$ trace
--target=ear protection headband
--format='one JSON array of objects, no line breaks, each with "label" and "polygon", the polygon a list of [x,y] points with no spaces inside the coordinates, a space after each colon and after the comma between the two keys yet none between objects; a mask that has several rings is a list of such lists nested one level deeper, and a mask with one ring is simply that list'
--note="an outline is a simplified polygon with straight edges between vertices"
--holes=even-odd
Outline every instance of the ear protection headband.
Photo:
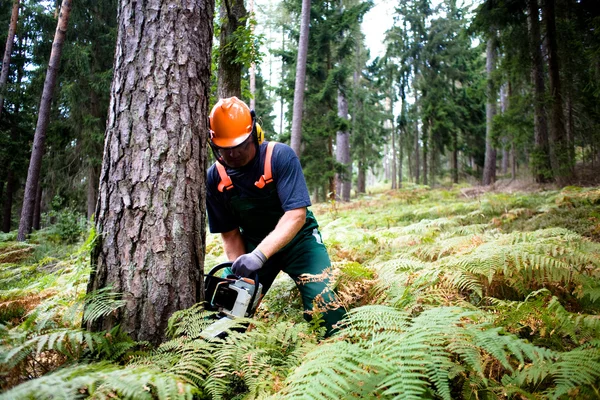
[{"label": "ear protection headband", "polygon": [[252,120],[253,125],[252,134],[255,139],[257,144],[260,145],[264,140],[264,133],[260,125],[256,120],[256,114],[254,110],[251,110],[251,114]]}]

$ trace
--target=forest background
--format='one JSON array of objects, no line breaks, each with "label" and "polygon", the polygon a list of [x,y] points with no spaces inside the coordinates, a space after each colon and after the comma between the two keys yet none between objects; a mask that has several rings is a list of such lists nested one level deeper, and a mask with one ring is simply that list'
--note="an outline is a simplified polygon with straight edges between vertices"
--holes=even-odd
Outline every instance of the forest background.
[{"label": "forest background", "polygon": [[[208,96],[199,100],[200,117],[219,96],[237,94],[255,108],[268,139],[290,143],[298,153],[315,203],[324,203],[322,220],[355,227],[361,236],[344,244],[336,230],[329,246],[342,272],[337,283],[348,288],[345,306],[356,309],[349,328],[335,342],[310,353],[320,340],[319,331],[292,321],[298,330],[288,338],[285,320],[278,329],[294,356],[283,351],[281,369],[268,369],[276,383],[265,390],[265,376],[239,375],[239,363],[248,354],[243,337],[226,345],[240,351],[238,359],[221,348],[223,360],[212,357],[216,348],[196,342],[199,321],[191,323],[182,302],[164,314],[152,335],[144,337],[124,323],[122,310],[129,307],[107,290],[111,284],[94,271],[85,296],[90,264],[105,265],[113,254],[98,244],[112,222],[99,196],[114,192],[100,181],[121,128],[109,101],[130,90],[124,55],[131,49],[115,47],[120,30],[144,37],[139,29],[157,18],[151,7],[139,24],[127,25],[128,1],[75,2],[62,29],[59,2],[0,2],[0,26],[10,27],[1,40],[12,45],[2,64],[0,135],[0,196],[2,207],[3,321],[3,376],[11,378],[6,387],[67,365],[54,376],[61,381],[87,376],[89,381],[71,380],[82,395],[141,394],[105,372],[123,373],[123,365],[151,396],[247,394],[307,393],[339,399],[339,390],[370,396],[433,396],[526,394],[595,396],[598,392],[599,358],[597,348],[597,190],[576,188],[598,182],[599,145],[600,17],[592,1],[489,1],[473,4],[419,0],[399,2],[394,9],[394,23],[381,39],[385,52],[372,58],[360,25],[373,3],[356,1],[328,2],[288,1],[256,5],[218,2],[213,25],[198,19],[216,43],[205,60],[198,59],[198,71],[213,71],[202,78]],[[61,297],[44,291],[58,282],[38,282],[43,270],[71,280],[77,294],[70,301],[83,307],[70,316],[83,314],[90,331],[80,331],[81,317],[65,323]],[[214,262],[221,256],[211,238],[204,240],[203,194],[193,203],[194,243],[202,245],[205,254],[166,252],[190,257],[190,268]],[[385,355],[405,366],[392,371],[378,360],[365,361],[364,339],[373,335],[370,341],[386,349],[404,335],[415,342],[402,353]],[[340,379],[320,389],[308,379],[323,360],[314,354],[327,351],[344,354]],[[434,319],[439,322],[430,332],[453,326],[464,342],[423,335]],[[546,191],[539,194],[508,196],[482,193],[503,187]],[[192,141],[191,159],[202,166],[208,161],[205,147]],[[98,230],[78,253],[72,249],[89,231],[95,213]],[[355,208],[381,206],[388,213],[365,216]],[[149,171],[136,171],[135,152],[122,158],[131,158],[133,180]],[[352,376],[372,371],[363,384],[352,387]],[[86,366],[77,362],[100,358],[115,364]],[[490,314],[522,310],[514,321]],[[192,173],[191,191],[201,192],[202,179]],[[401,335],[377,337],[376,325]],[[364,194],[390,188],[373,203]],[[273,315],[288,316],[275,300]],[[149,347],[184,334],[166,347]],[[545,331],[560,332],[561,340],[550,340]],[[422,352],[432,346],[440,351],[427,358]],[[60,68],[51,57],[61,47]],[[193,362],[184,358],[189,350],[198,357]],[[133,195],[134,209],[144,196]],[[128,222],[143,230],[134,215]],[[141,251],[128,244],[123,253]],[[36,384],[20,390],[34,394]],[[574,368],[585,359],[589,369]],[[40,164],[32,170],[37,149]],[[359,308],[368,303],[384,308]],[[161,357],[172,361],[152,365]],[[169,246],[158,239],[152,246]],[[108,346],[124,350],[108,353]],[[55,72],[56,83],[47,80]]]}]

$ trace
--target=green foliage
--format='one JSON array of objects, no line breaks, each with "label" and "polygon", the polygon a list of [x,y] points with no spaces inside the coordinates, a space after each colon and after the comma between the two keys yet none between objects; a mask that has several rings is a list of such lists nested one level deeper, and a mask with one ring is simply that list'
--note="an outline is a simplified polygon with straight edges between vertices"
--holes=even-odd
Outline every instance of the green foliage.
[{"label": "green foliage", "polygon": [[[224,339],[203,340],[201,332],[214,321],[214,313],[204,311],[200,304],[173,314],[169,322],[168,341],[153,349],[144,343],[136,343],[118,330],[94,333],[80,330],[81,321],[109,314],[123,304],[119,296],[106,289],[85,297],[85,285],[89,271],[87,253],[95,240],[93,232],[83,247],[65,260],[17,261],[1,272],[7,282],[0,294],[0,305],[16,301],[25,309],[6,319],[1,329],[0,367],[6,391],[0,398],[79,398],[185,398],[212,399],[305,398],[309,399],[370,398],[395,399],[454,398],[596,398],[600,376],[600,326],[599,243],[559,226],[525,232],[514,230],[516,222],[535,219],[559,209],[574,213],[597,205],[597,190],[568,188],[560,192],[520,194],[487,193],[474,198],[462,196],[463,188],[445,191],[417,188],[379,194],[335,208],[315,207],[334,264],[332,279],[340,302],[349,310],[336,335],[325,340],[312,326],[302,321],[300,300],[292,280],[278,278],[253,320],[238,319]],[[217,260],[223,256],[217,238],[210,236],[207,241],[211,259]],[[4,242],[1,248],[12,249],[12,242]],[[40,274],[46,268],[53,272]]]},{"label": "green foliage", "polygon": [[51,242],[72,244],[80,240],[87,227],[87,222],[84,216],[71,208],[67,207],[59,210],[52,210],[43,214],[44,225],[49,226],[48,231],[48,238]]}]

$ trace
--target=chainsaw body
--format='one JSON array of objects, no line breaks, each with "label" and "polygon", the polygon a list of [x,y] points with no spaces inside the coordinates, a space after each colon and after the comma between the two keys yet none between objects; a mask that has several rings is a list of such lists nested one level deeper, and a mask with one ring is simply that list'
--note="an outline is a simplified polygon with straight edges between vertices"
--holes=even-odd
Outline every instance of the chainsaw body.
[{"label": "chainsaw body", "polygon": [[241,317],[251,317],[257,309],[261,298],[262,290],[262,286],[258,281],[258,276],[256,273],[250,278],[239,277],[232,275],[222,278],[214,275],[215,273],[232,265],[231,261],[215,266],[205,277],[204,288],[205,286],[205,309],[212,311],[217,311],[216,317],[217,321],[212,324],[202,332],[202,336],[206,339],[217,337],[224,337],[224,331],[233,325],[233,319]]}]

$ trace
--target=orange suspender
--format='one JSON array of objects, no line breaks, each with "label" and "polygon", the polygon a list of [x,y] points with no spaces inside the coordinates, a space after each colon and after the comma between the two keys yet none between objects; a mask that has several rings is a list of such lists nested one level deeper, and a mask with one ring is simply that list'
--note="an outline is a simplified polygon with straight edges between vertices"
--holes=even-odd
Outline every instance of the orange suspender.
[{"label": "orange suspender", "polygon": [[227,174],[224,166],[218,161],[216,161],[216,167],[219,174],[221,180],[220,181],[218,185],[218,191],[221,192],[232,189],[234,187],[231,179]]},{"label": "orange suspender", "polygon": [[[272,175],[271,162],[272,154],[274,146],[277,142],[270,142],[267,144],[267,148],[264,166],[264,173],[254,185],[261,189],[265,187],[265,186],[273,181]],[[218,191],[221,192],[232,189],[234,187],[231,178],[227,174],[225,168],[222,164],[217,161],[216,166],[218,172],[221,180],[218,185]]]}]

